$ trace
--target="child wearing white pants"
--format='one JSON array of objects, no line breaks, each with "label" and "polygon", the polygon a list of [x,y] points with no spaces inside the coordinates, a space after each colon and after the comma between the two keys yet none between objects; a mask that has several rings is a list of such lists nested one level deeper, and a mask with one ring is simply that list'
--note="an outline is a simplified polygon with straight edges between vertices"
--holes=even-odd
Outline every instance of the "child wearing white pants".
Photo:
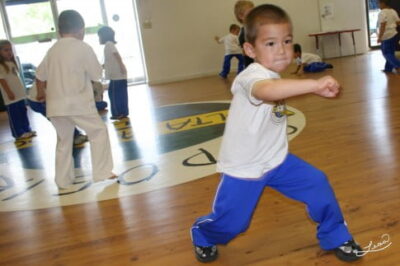
[{"label": "child wearing white pants", "polygon": [[92,173],[94,182],[105,180],[111,176],[111,170],[113,167],[113,162],[111,154],[111,150],[107,128],[98,114],[82,116],[74,116],[64,117],[66,116],[51,117],[50,119],[56,130],[58,139],[56,150],[56,168],[58,179],[56,176],[56,182],[59,187],[67,187],[73,183],[75,177],[73,163],[72,151],[73,147],[72,145],[75,125],[84,130],[89,138],[92,158]]},{"label": "child wearing white pants", "polygon": [[82,128],[88,136],[91,148],[93,182],[117,177],[112,173],[113,162],[107,129],[98,114],[95,103],[91,81],[101,79],[102,68],[92,48],[82,41],[84,36],[84,21],[80,14],[73,10],[66,10],[61,13],[58,20],[58,24],[61,37],[50,49],[36,71],[38,90],[37,100],[46,100],[47,115],[57,131],[56,163],[55,176],[56,183],[59,188],[67,188],[73,184],[74,174],[74,168],[72,154],[73,131],[75,126]]}]

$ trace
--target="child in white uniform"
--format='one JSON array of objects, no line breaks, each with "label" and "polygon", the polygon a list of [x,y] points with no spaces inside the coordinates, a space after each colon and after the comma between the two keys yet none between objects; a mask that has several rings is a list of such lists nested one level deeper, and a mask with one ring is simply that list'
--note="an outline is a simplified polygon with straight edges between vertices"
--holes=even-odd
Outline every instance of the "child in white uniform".
[{"label": "child in white uniform", "polygon": [[341,259],[347,261],[357,260],[361,249],[352,238],[345,223],[339,206],[329,182],[323,172],[294,155],[288,152],[286,108],[284,100],[289,97],[311,93],[328,98],[335,97],[339,91],[339,85],[333,77],[326,76],[317,80],[309,79],[293,80],[280,78],[279,73],[285,70],[293,59],[292,35],[292,25],[286,12],[274,5],[261,5],[252,10],[246,17],[246,41],[244,47],[245,53],[256,61],[237,76],[232,85],[233,96],[221,146],[217,169],[222,175],[210,214],[199,218],[194,224],[191,231],[196,258],[203,263],[215,260],[218,255],[217,245],[227,243],[248,228],[254,211],[265,187],[270,187],[293,199],[305,203],[310,216],[317,224],[317,236],[320,246],[326,250],[332,250]]},{"label": "child in white uniform", "polygon": [[320,72],[324,71],[326,69],[330,69],[334,67],[330,64],[323,62],[320,56],[316,54],[302,52],[302,49],[300,44],[295,44],[293,45],[294,51],[294,56],[295,62],[297,66],[296,71],[291,74],[300,74],[303,72],[301,71],[313,73]]},{"label": "child in white uniform", "polygon": [[81,15],[73,10],[66,10],[61,13],[58,19],[58,25],[61,38],[49,50],[38,68],[36,73],[38,90],[38,100],[46,100],[47,116],[55,127],[57,135],[55,178],[56,183],[59,188],[67,188],[73,184],[75,178],[72,151],[73,132],[75,126],[82,128],[86,133],[89,139],[91,150],[92,173],[94,182],[117,177],[112,173],[113,162],[107,128],[101,119],[96,110],[91,80],[97,80],[101,78],[102,69],[92,48],[82,41],[84,37],[84,21]]},{"label": "child in white uniform", "polygon": [[378,16],[378,21],[377,23],[379,27],[378,39],[377,42],[380,43],[382,53],[386,61],[383,71],[387,73],[391,73],[395,70],[397,74],[400,74],[400,60],[397,59],[395,55],[396,45],[397,26],[400,25],[400,19],[397,13],[394,9],[390,8],[388,0],[379,0],[379,4],[381,11]]},{"label": "child in white uniform", "polygon": [[114,30],[109,27],[105,26],[100,28],[98,32],[99,40],[100,44],[104,44],[104,60],[105,78],[110,80],[108,91],[110,101],[111,113],[112,114],[111,119],[121,119],[127,117],[129,114],[128,102],[127,81],[127,72],[126,68],[118,51],[116,47],[115,34]]},{"label": "child in white uniform", "polygon": [[27,114],[27,109],[25,105],[25,89],[20,78],[11,43],[7,40],[0,40],[0,89],[9,118],[9,123],[12,135],[15,139],[29,138],[36,135],[36,132],[31,130],[29,120]]},{"label": "child in white uniform", "polygon": [[242,53],[242,49],[239,44],[238,36],[240,31],[240,27],[235,24],[231,24],[229,30],[229,34],[222,37],[215,36],[215,40],[219,43],[224,43],[225,53],[222,71],[218,74],[223,78],[226,78],[230,71],[231,64],[231,60],[234,56],[238,61],[238,74],[244,69],[244,58]]}]

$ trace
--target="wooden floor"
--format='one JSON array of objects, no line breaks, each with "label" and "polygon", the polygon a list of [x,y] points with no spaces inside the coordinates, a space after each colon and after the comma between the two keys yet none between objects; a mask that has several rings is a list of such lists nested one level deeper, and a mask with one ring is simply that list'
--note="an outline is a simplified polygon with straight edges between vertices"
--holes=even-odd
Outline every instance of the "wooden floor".
[{"label": "wooden floor", "polygon": [[[349,227],[356,240],[364,247],[370,247],[370,252],[354,265],[400,265],[400,76],[382,74],[383,62],[379,52],[373,52],[363,55],[329,60],[335,69],[327,71],[339,80],[343,88],[339,99],[329,100],[310,95],[289,99],[288,104],[300,110],[306,115],[307,125],[301,134],[290,142],[290,151],[322,169],[329,177]],[[201,265],[194,259],[189,230],[196,218],[209,212],[218,181],[218,175],[214,174],[191,182],[134,196],[128,196],[117,199],[71,206],[28,211],[0,212],[0,265]],[[255,213],[249,230],[225,246],[220,246],[220,258],[212,265],[346,265],[327,252],[321,251],[315,237],[315,225],[308,217],[303,205],[288,199],[270,189],[266,189]],[[187,102],[221,100],[230,100],[229,86],[233,76],[226,82],[215,76],[198,79],[149,87],[155,106]],[[2,139],[9,138],[8,128],[3,123],[0,133]],[[321,74],[308,75],[316,78]]]}]

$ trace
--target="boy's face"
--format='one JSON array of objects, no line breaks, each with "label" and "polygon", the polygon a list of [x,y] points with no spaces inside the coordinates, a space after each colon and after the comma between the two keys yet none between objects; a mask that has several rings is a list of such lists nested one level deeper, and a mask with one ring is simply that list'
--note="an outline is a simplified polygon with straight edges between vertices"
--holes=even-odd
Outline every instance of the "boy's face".
[{"label": "boy's face", "polygon": [[239,35],[240,31],[240,28],[236,28],[232,30],[231,33],[235,35]]},{"label": "boy's face", "polygon": [[265,67],[273,71],[278,73],[283,71],[290,65],[293,58],[292,35],[292,27],[290,23],[280,23],[278,24],[266,24],[259,26],[256,39],[255,44],[245,43],[244,49],[247,55]]},{"label": "boy's face", "polygon": [[12,59],[13,55],[13,53],[12,48],[10,44],[8,44],[4,45],[0,50],[0,54],[2,58],[3,57],[5,61],[10,61]]}]

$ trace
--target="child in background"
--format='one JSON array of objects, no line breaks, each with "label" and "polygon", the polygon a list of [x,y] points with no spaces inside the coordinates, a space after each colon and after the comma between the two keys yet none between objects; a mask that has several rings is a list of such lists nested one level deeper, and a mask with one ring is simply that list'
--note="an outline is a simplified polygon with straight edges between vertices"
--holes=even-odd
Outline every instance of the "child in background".
[{"label": "child in background", "polygon": [[[28,103],[31,109],[36,112],[41,114],[45,117],[47,118],[46,115],[46,103],[44,102],[39,102],[37,99],[37,87],[35,81],[32,85],[32,87],[28,89]],[[76,145],[80,145],[88,141],[88,137],[82,133],[75,127],[74,132],[74,137],[73,144]]]},{"label": "child in background", "polygon": [[313,73],[320,72],[324,71],[326,69],[330,69],[334,67],[330,64],[326,63],[321,60],[320,56],[310,53],[306,53],[302,52],[302,48],[301,48],[300,44],[295,44],[293,45],[294,51],[294,57],[297,67],[296,71],[291,74],[300,74],[304,71],[305,72],[309,72]]},{"label": "child in background", "polygon": [[[241,25],[243,25],[246,15],[254,8],[254,4],[252,1],[244,0],[241,0],[237,1],[234,7],[234,14],[236,18]],[[239,44],[243,49],[243,45],[245,42],[245,31],[244,27],[242,27],[240,31],[238,39],[239,40]],[[244,55],[244,67],[246,67],[252,63],[253,59],[242,52]]]},{"label": "child in background", "polygon": [[378,20],[377,25],[379,25],[379,30],[377,43],[381,43],[381,50],[383,55],[386,60],[385,66],[383,71],[387,73],[392,73],[394,69],[398,75],[400,72],[400,61],[396,58],[395,54],[396,44],[397,26],[400,25],[400,20],[397,12],[388,5],[389,1],[387,0],[379,0],[379,6],[381,10],[378,16]]},{"label": "child in background", "polygon": [[25,89],[20,77],[16,61],[14,56],[11,42],[7,40],[0,40],[0,87],[2,96],[8,113],[10,129],[14,138],[18,140],[35,136],[36,132],[31,130],[31,129],[27,113],[27,109],[25,105]]},{"label": "child in background", "polygon": [[275,5],[260,5],[252,10],[246,17],[246,42],[244,46],[245,53],[256,61],[237,76],[232,85],[233,97],[229,111],[216,170],[223,174],[216,193],[211,214],[198,218],[191,230],[196,258],[201,262],[214,261],[218,255],[217,245],[227,243],[248,228],[254,211],[265,187],[268,186],[295,200],[305,203],[310,216],[317,224],[317,237],[322,248],[333,251],[340,260],[351,261],[359,259],[358,253],[362,250],[350,234],[329,181],[323,172],[288,151],[286,106],[284,100],[290,97],[311,93],[328,98],[336,97],[340,86],[334,78],[327,76],[317,79],[281,79],[279,74],[289,66],[293,59],[292,39],[293,35],[291,21],[285,11]]},{"label": "child in background", "polygon": [[114,30],[110,27],[104,26],[98,30],[99,42],[105,45],[104,50],[104,60],[105,78],[111,81],[110,82],[108,90],[109,100],[110,98],[111,114],[112,114],[111,119],[121,119],[128,116],[129,112],[128,105],[127,80],[127,72],[125,66],[119,53],[116,47],[115,34]]},{"label": "child in background", "polygon": [[96,109],[91,81],[101,79],[102,69],[92,48],[83,41],[85,30],[85,24],[81,15],[73,10],[65,10],[59,15],[58,22],[59,31],[61,38],[50,48],[45,57],[38,67],[36,73],[36,81],[38,92],[37,101],[46,101],[46,113],[56,130],[57,137],[55,179],[57,186],[61,189],[70,187],[73,183],[75,178],[72,151],[72,142],[74,127],[77,126],[85,131],[89,139],[90,146],[93,182],[116,178],[112,172],[113,166],[113,161],[107,128],[101,119]]},{"label": "child in background", "polygon": [[238,59],[238,74],[244,69],[244,60],[242,52],[242,49],[239,44],[238,40],[238,36],[240,31],[240,27],[235,24],[231,24],[229,28],[229,34],[222,37],[215,36],[215,40],[219,43],[224,43],[225,53],[222,71],[218,74],[223,78],[226,79],[230,71],[231,59],[234,57]]}]

